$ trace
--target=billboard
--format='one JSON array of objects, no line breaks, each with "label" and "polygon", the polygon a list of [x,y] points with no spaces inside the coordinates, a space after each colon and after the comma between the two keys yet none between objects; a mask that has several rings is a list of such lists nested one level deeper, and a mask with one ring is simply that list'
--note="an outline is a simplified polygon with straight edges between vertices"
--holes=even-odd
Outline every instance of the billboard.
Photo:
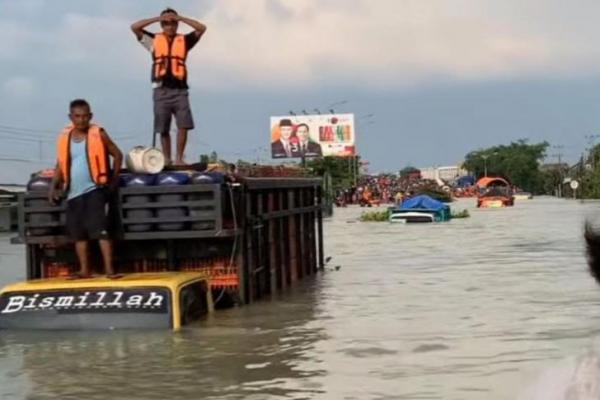
[{"label": "billboard", "polygon": [[271,156],[276,159],[283,158],[291,158],[331,156],[355,156],[355,143],[354,114],[330,114],[328,115],[275,116],[270,118],[271,136]]}]

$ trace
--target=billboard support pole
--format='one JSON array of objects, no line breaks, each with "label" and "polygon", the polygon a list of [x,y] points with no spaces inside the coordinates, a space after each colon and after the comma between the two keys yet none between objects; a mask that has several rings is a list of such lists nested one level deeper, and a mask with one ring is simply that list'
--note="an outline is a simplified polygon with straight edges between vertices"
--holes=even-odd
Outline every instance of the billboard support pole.
[{"label": "billboard support pole", "polygon": [[353,156],[353,165],[354,183],[354,187],[358,186],[357,185],[358,172],[357,169],[357,157],[355,153]]},{"label": "billboard support pole", "polygon": [[350,156],[347,158],[348,164],[347,162],[348,172],[353,181],[354,179],[354,175],[352,171],[352,159]]}]

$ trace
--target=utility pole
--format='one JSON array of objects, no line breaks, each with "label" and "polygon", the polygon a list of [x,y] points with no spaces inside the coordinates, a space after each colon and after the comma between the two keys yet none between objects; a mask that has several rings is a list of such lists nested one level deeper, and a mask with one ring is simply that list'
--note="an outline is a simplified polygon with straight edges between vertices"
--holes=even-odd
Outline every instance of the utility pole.
[{"label": "utility pole", "polygon": [[354,186],[355,188],[358,183],[358,177],[360,173],[360,171],[358,168],[358,157],[355,152],[354,155],[354,162],[352,166],[352,168],[354,171]]},{"label": "utility pole", "polygon": [[553,156],[557,157],[558,163],[559,183],[557,193],[557,197],[562,198],[563,175],[562,158],[562,150],[564,147],[564,145],[554,145],[551,147],[557,151],[557,153],[553,155]]},{"label": "utility pole", "polygon": [[484,155],[481,156],[484,161],[484,177],[487,177],[487,160],[489,156],[484,154]]}]

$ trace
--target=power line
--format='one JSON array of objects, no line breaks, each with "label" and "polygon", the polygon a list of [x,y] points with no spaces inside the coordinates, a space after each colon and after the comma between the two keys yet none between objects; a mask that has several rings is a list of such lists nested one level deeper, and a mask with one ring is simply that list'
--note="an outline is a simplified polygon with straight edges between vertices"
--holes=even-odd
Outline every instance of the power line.
[{"label": "power line", "polygon": [[[44,156],[49,147],[55,142],[55,138],[41,137],[38,135],[34,135],[30,133],[14,131],[14,127],[9,127],[6,125],[0,125],[0,139],[4,141],[13,141],[31,143],[37,143],[36,147],[32,148],[32,145],[28,145],[31,151],[37,151],[38,155],[38,160],[31,160],[13,157],[5,158],[0,158],[0,160],[6,161],[27,162],[44,162]],[[127,136],[113,136],[113,139],[124,141],[131,139],[137,139],[137,136],[129,135]],[[27,131],[34,131],[27,128],[18,128]]]},{"label": "power line", "polygon": [[[48,130],[19,127],[12,126],[0,124],[0,133],[10,134],[22,136],[40,140],[54,141],[54,139],[46,138],[40,138],[40,136],[34,133],[44,133],[56,135],[60,132],[60,129],[56,130]],[[125,140],[137,138],[137,135],[111,135],[112,138],[121,140]]]},{"label": "power line", "polygon": [[9,132],[5,132],[1,130],[0,131],[0,137],[3,138],[7,139],[24,141],[31,142],[45,142],[50,143],[55,141],[54,139],[46,138],[37,138],[26,136],[22,137],[18,136],[6,136],[9,135],[16,135],[14,134]]},{"label": "power line", "polygon": [[0,124],[0,129],[4,129],[20,131],[26,132],[37,133],[46,133],[55,134],[56,132],[52,130],[40,129],[27,128],[23,127],[18,127]]},{"label": "power line", "polygon": [[562,149],[564,149],[564,145],[553,145],[552,148],[556,150],[557,150],[556,154],[551,155],[558,158],[558,164],[561,165],[561,162],[563,154]]},{"label": "power line", "polygon": [[54,160],[37,160],[18,158],[14,157],[0,156],[0,161],[12,161],[16,162],[35,163],[52,163],[56,161]]},{"label": "power line", "polygon": [[7,130],[2,128],[0,128],[0,133],[19,136],[19,137],[23,137],[35,139],[45,140],[49,140],[52,139],[47,136],[36,135],[28,133],[16,131]]}]

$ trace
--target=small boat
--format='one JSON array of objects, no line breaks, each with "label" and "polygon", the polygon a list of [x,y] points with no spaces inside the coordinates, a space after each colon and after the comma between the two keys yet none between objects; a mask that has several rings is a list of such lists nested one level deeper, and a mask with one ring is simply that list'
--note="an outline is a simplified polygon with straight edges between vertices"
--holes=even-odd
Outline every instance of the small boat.
[{"label": "small boat", "polygon": [[482,208],[501,208],[509,206],[507,203],[506,199],[502,197],[483,197],[478,200],[477,207]]},{"label": "small boat", "polygon": [[502,178],[498,177],[484,177],[479,180],[476,185],[479,189],[479,193],[477,199],[477,208],[501,208],[515,205],[514,204],[514,198],[510,184]]}]

